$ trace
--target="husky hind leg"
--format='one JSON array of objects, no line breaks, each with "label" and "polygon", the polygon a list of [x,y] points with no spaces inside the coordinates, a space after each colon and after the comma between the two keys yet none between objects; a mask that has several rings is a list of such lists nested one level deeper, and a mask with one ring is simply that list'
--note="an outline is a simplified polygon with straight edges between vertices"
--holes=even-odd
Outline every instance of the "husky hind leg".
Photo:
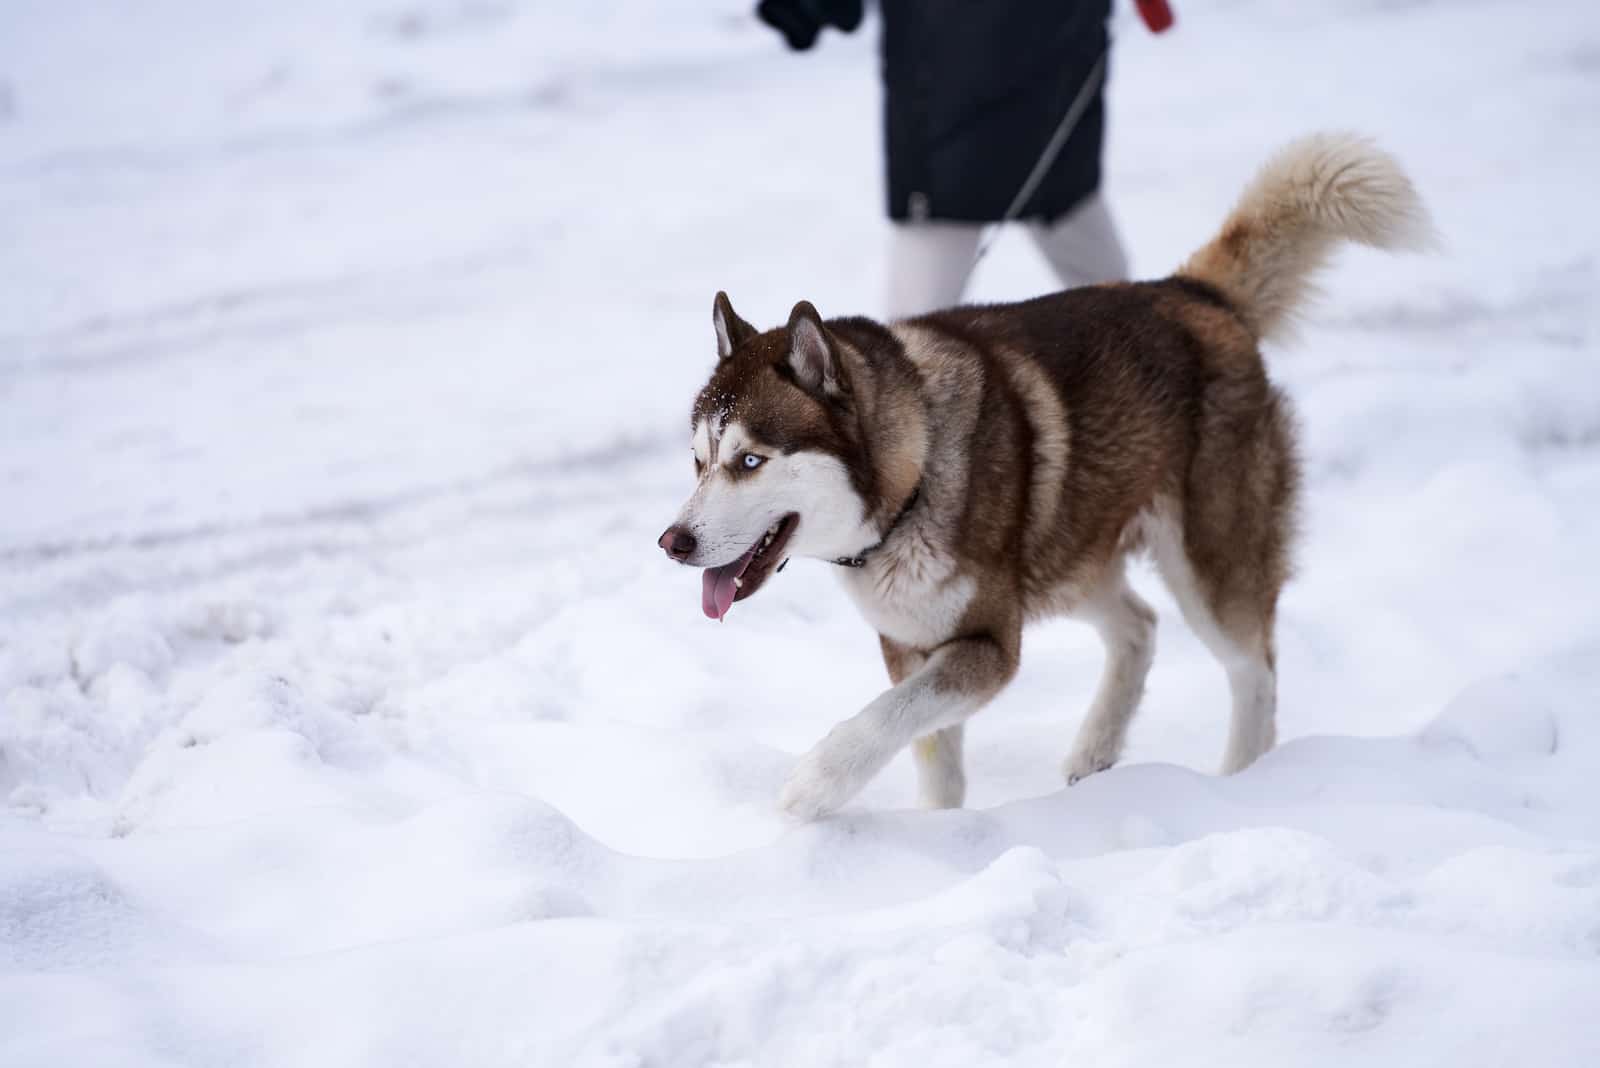
[{"label": "husky hind leg", "polygon": [[1075,614],[1096,627],[1105,648],[1106,660],[1097,693],[1079,730],[1073,749],[1063,765],[1063,774],[1069,784],[1112,766],[1120,756],[1129,723],[1137,709],[1154,654],[1155,612],[1127,586],[1123,563],[1120,559],[1110,566],[1104,579]]}]

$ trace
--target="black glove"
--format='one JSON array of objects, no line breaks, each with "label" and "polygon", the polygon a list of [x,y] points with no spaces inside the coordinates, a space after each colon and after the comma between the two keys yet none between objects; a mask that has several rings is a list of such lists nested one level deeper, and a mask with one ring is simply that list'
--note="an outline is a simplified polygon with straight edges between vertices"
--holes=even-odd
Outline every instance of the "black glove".
[{"label": "black glove", "polygon": [[831,25],[845,32],[851,32],[859,26],[863,17],[863,0],[761,0],[757,8],[757,15],[764,21],[782,34],[790,48],[801,52],[812,47],[823,26]]}]

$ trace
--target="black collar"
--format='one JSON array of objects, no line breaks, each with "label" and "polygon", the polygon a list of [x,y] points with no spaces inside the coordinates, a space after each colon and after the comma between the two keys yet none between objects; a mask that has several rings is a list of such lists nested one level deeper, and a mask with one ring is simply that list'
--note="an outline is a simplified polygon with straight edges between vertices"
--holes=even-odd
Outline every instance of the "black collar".
[{"label": "black collar", "polygon": [[918,502],[920,495],[920,483],[914,490],[879,541],[861,550],[853,556],[836,558],[830,562],[840,566],[852,568],[860,568],[864,566],[869,556],[880,548],[889,538]]}]

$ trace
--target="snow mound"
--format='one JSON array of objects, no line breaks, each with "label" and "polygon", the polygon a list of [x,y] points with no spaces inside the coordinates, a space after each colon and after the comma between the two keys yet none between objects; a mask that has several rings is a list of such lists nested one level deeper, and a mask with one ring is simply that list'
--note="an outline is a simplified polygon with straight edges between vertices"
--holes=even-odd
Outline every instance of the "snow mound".
[{"label": "snow mound", "polygon": [[1542,688],[1514,675],[1482,681],[1456,697],[1421,734],[1421,741],[1428,746],[1460,745],[1481,760],[1510,760],[1551,756],[1558,751],[1560,734],[1552,707]]}]

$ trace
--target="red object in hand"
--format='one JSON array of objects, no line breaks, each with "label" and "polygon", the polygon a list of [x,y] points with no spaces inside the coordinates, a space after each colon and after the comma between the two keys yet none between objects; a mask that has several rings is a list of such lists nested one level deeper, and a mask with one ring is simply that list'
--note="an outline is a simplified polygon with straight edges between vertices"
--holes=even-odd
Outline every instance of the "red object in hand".
[{"label": "red object in hand", "polygon": [[1137,9],[1150,31],[1158,34],[1170,28],[1174,22],[1174,14],[1167,0],[1136,0]]}]

